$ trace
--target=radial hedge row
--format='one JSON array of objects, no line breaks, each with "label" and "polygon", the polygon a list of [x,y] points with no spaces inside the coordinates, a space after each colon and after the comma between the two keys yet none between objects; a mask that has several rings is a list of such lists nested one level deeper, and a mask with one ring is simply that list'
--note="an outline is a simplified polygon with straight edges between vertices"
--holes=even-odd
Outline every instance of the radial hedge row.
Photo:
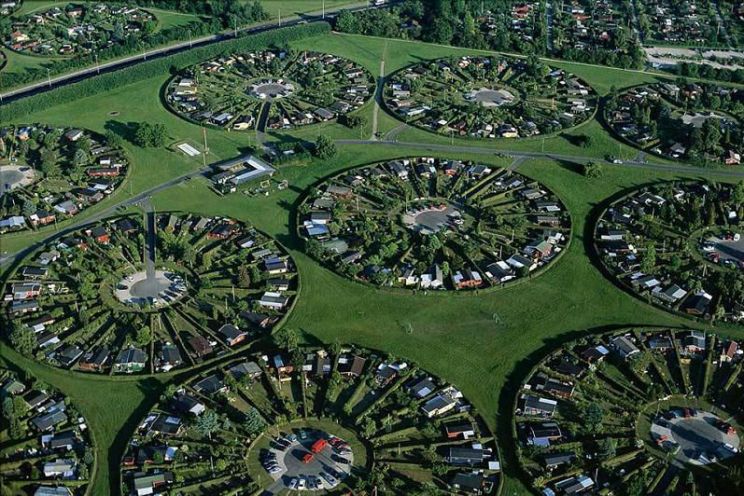
[{"label": "radial hedge row", "polygon": [[592,117],[596,108],[596,95],[592,88],[575,76],[561,69],[554,69],[531,57],[526,60],[506,57],[466,56],[427,61],[407,67],[389,77],[384,90],[384,101],[389,110],[398,118],[418,127],[441,134],[483,138],[523,138],[552,133],[578,125]]},{"label": "radial hedge row", "polygon": [[128,158],[118,143],[111,143],[104,137],[87,130],[76,128],[56,127],[40,124],[0,127],[0,233],[39,228],[74,216],[86,208],[102,201],[121,184],[129,168]]},{"label": "radial hedge row", "polygon": [[265,490],[275,494],[287,489],[326,490],[333,494],[377,492],[400,495],[425,494],[449,494],[473,486],[489,494],[499,485],[500,469],[495,441],[482,419],[456,388],[407,362],[367,350],[336,346],[333,350],[311,348],[271,349],[214,367],[183,384],[169,387],[158,404],[139,425],[123,460],[123,480],[130,494],[157,486],[175,494],[197,484],[212,495]]},{"label": "radial hedge row", "polygon": [[0,368],[0,397],[3,414],[0,424],[0,439],[4,440],[0,453],[0,478],[3,494],[32,494],[36,496],[81,496],[86,494],[89,478],[95,461],[93,444],[86,421],[64,395],[38,380],[21,377],[8,370]]},{"label": "radial hedge row", "polygon": [[542,185],[512,171],[467,162],[429,158],[413,158],[380,163],[345,172],[326,181],[311,192],[300,207],[301,233],[306,239],[306,250],[314,257],[343,275],[382,286],[429,290],[453,290],[495,287],[529,275],[553,262],[567,244],[571,230],[570,218],[561,201]]},{"label": "radial hedge row", "polygon": [[740,444],[739,427],[742,399],[739,373],[742,363],[738,343],[699,331],[681,331],[646,329],[626,329],[618,332],[572,342],[550,352],[533,370],[523,384],[516,406],[515,425],[520,463],[537,489],[546,494],[570,494],[608,489],[617,494],[674,494],[695,490],[715,493],[727,491],[726,470],[718,463],[736,456]]},{"label": "radial hedge row", "polygon": [[359,64],[334,55],[308,51],[265,50],[267,51],[242,53],[210,60],[186,69],[169,82],[165,91],[167,105],[177,114],[194,122],[238,130],[259,129],[287,129],[335,119],[359,108],[373,93],[374,84],[372,76]]},{"label": "radial hedge row", "polygon": [[742,221],[744,214],[744,182],[736,185],[681,182],[656,184],[644,187],[613,203],[600,217],[595,234],[595,245],[602,262],[608,270],[621,284],[648,301],[669,310],[708,320],[727,320],[740,323],[744,318],[744,231]]},{"label": "radial hedge row", "polygon": [[52,57],[58,57],[88,54],[118,45],[130,44],[134,45],[144,37],[154,32],[157,27],[157,21],[154,15],[133,5],[99,3],[70,3],[30,13],[13,20],[10,31],[3,34],[3,41],[8,48],[22,53]]},{"label": "radial hedge row", "polygon": [[49,243],[23,261],[7,278],[4,288],[5,302],[3,320],[14,347],[23,353],[62,368],[99,373],[149,373],[189,367],[228,353],[279,324],[292,307],[298,282],[293,263],[282,247],[250,226],[227,218],[211,218],[187,215],[149,213],[143,216],[126,216],[100,222]]}]

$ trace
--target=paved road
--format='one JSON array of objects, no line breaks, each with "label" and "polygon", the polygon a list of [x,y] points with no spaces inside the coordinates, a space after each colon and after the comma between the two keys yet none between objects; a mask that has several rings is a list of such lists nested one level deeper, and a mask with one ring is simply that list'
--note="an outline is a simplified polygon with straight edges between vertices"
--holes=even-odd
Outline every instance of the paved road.
[{"label": "paved road", "polygon": [[[562,154],[546,152],[534,152],[518,150],[502,149],[465,145],[431,144],[427,143],[392,141],[352,140],[336,140],[337,145],[355,145],[392,146],[421,149],[434,152],[451,152],[510,156],[508,157],[542,158],[580,163],[586,163],[591,161],[600,162],[606,162],[602,158]],[[698,167],[679,164],[665,164],[657,162],[636,159],[625,161],[621,164],[607,165],[611,167],[624,167],[653,170],[658,172],[696,174],[702,175],[714,173],[724,177],[739,178],[744,178],[744,170],[738,169],[706,169]]]},{"label": "paved road", "polygon": [[203,175],[212,170],[210,166],[194,171],[190,172],[164,182],[125,200],[119,202],[91,216],[79,221],[75,222],[64,228],[56,232],[52,232],[44,238],[19,251],[0,256],[0,267],[12,263],[38,248],[47,242],[62,237],[75,231],[81,227],[98,221],[106,217],[113,215],[121,207],[125,208],[130,206],[148,202],[149,198],[162,191],[198,176]]},{"label": "paved road", "polygon": [[[288,16],[278,21],[270,21],[224,33],[209,35],[146,51],[53,77],[34,83],[0,93],[0,102],[5,103],[80,81],[101,73],[111,72],[138,64],[149,59],[159,58],[185,51],[196,47],[203,46],[234,38],[238,35],[244,36],[309,22],[316,22],[324,19],[322,11],[317,11],[299,15]],[[378,8],[384,8],[402,0],[393,0],[387,4],[380,6],[368,6],[366,2],[360,2],[325,10],[325,19],[334,18],[341,10],[359,11]]]}]

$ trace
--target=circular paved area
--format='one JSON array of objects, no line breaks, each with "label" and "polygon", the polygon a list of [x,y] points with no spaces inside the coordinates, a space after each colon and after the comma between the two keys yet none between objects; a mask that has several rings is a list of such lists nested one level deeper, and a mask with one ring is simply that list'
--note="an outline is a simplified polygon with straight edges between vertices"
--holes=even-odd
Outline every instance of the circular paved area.
[{"label": "circular paved area", "polygon": [[174,273],[157,270],[150,276],[144,271],[137,272],[121,280],[115,289],[115,296],[124,303],[141,305],[150,303],[161,304],[171,303],[185,294],[186,289],[182,278]]},{"label": "circular paved area", "polygon": [[33,183],[35,176],[35,172],[31,167],[14,165],[5,165],[0,167],[0,196],[6,192],[14,189],[20,186],[24,186]]},{"label": "circular paved area", "polygon": [[438,206],[424,207],[406,212],[403,216],[403,220],[404,224],[424,234],[430,234],[435,233],[447,227],[451,227],[461,219],[461,213],[454,207],[447,204],[443,204]]},{"label": "circular paved area", "polygon": [[480,88],[480,89],[471,91],[466,95],[466,99],[476,102],[485,107],[498,107],[512,104],[516,99],[515,95],[510,91],[503,89]]},{"label": "circular paved area", "polygon": [[721,419],[712,413],[704,411],[696,411],[694,415],[686,417],[681,409],[671,410],[674,414],[674,418],[661,419],[652,425],[652,435],[656,438],[660,437],[674,441],[680,448],[676,455],[676,459],[682,462],[697,465],[704,465],[733,456],[738,450],[740,443],[739,437],[735,431],[726,432],[720,427]]},{"label": "circular paved area", "polygon": [[277,99],[289,96],[294,92],[294,87],[291,83],[286,83],[281,80],[277,81],[268,80],[251,85],[250,95],[263,99],[267,98],[272,99]]},{"label": "circular paved area", "polygon": [[[268,452],[276,457],[276,463],[281,470],[270,475],[276,482],[264,493],[277,494],[284,489],[298,489],[303,486],[307,490],[327,490],[337,486],[340,481],[349,475],[354,462],[354,456],[349,446],[341,439],[320,431],[309,431],[307,438],[303,439],[295,436],[274,439]],[[312,453],[312,445],[321,438],[329,442],[320,452],[313,454],[311,461],[305,462],[303,458]],[[312,480],[318,481],[319,485],[311,488]],[[329,474],[330,478],[326,479]]]},{"label": "circular paved area", "polygon": [[737,264],[744,268],[744,233],[738,233],[739,239],[735,241],[735,235],[730,236],[730,240],[717,236],[712,236],[706,240],[706,245],[711,249],[710,253],[716,253],[721,263],[725,263],[729,261],[732,263]]}]

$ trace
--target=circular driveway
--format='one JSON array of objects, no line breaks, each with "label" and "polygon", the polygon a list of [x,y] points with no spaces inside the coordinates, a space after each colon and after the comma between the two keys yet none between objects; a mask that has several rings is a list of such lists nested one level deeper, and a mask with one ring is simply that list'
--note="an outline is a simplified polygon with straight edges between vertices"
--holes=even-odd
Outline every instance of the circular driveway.
[{"label": "circular driveway", "polygon": [[[276,455],[276,464],[281,468],[279,472],[269,475],[276,481],[265,493],[276,494],[285,489],[300,489],[301,480],[305,480],[305,490],[326,490],[335,487],[341,479],[345,478],[349,475],[354,464],[354,455],[347,443],[341,439],[319,431],[314,431],[305,439],[295,439],[289,442],[276,439],[272,441],[269,453]],[[312,453],[312,445],[321,438],[329,442],[318,453]],[[313,489],[307,487],[308,482],[313,479],[320,481],[320,487]],[[320,474],[329,474],[336,481],[333,485]],[[303,461],[308,454],[313,456],[308,462]]]},{"label": "circular driveway", "polygon": [[291,95],[294,91],[294,85],[292,84],[281,81],[275,81],[269,80],[256,83],[251,86],[250,93],[251,95],[262,99],[266,98],[275,99],[283,98]]},{"label": "circular driveway", "polygon": [[428,234],[435,233],[445,228],[451,227],[455,220],[461,218],[460,212],[454,207],[450,205],[445,204],[438,206],[424,207],[404,213],[403,218],[403,223],[424,234]]},{"label": "circular driveway", "polygon": [[34,182],[35,176],[35,171],[29,166],[8,165],[0,166],[0,197],[7,191],[10,191],[20,186],[25,186]]},{"label": "circular driveway", "polygon": [[680,447],[676,454],[676,459],[682,462],[697,465],[705,465],[715,461],[728,458],[735,455],[740,445],[738,434],[734,430],[726,431],[721,426],[724,422],[717,416],[707,411],[696,411],[694,415],[688,414],[687,418],[683,410],[673,409],[674,418],[657,420],[651,428],[653,438],[673,442]]},{"label": "circular driveway", "polygon": [[159,304],[170,303],[183,296],[186,293],[183,279],[176,274],[160,270],[156,270],[153,275],[148,275],[146,271],[140,271],[130,275],[120,281],[116,287],[114,293],[118,300],[127,304],[135,304],[139,305],[143,304],[154,303]]}]

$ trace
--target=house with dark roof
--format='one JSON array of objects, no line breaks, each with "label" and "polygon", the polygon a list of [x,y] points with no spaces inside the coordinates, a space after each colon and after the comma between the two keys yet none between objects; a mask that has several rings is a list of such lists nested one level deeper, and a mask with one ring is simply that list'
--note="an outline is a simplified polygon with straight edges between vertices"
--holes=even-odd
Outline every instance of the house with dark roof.
[{"label": "house with dark roof", "polygon": [[449,447],[445,460],[448,464],[456,466],[469,466],[473,467],[481,465],[491,457],[491,452],[481,447],[458,447]]},{"label": "house with dark roof", "polygon": [[212,395],[218,393],[225,393],[228,389],[224,382],[215,373],[200,380],[194,384],[194,390],[205,395]]},{"label": "house with dark roof", "polygon": [[552,417],[557,409],[557,401],[532,395],[523,395],[522,400],[523,405],[522,414],[528,416]]},{"label": "house with dark roof", "polygon": [[475,428],[471,422],[460,422],[456,423],[445,424],[444,428],[446,435],[448,439],[468,439],[471,437],[475,436]]},{"label": "house with dark roof", "polygon": [[223,338],[229,346],[234,346],[244,341],[248,335],[246,332],[242,331],[235,326],[231,324],[225,324],[217,331]]},{"label": "house with dark roof", "polygon": [[251,361],[243,361],[228,368],[227,371],[236,381],[240,381],[246,378],[253,380],[261,376],[263,372],[259,365],[255,362]]},{"label": "house with dark roof", "polygon": [[358,377],[363,373],[366,362],[366,359],[356,355],[352,357],[343,354],[338,360],[337,369],[340,374],[344,376]]},{"label": "house with dark roof", "polygon": [[116,373],[135,373],[144,370],[147,360],[147,355],[142,350],[132,347],[131,348],[123,349],[117,354],[113,364],[113,371]]},{"label": "house with dark roof", "polygon": [[640,353],[640,351],[634,343],[629,336],[615,336],[610,342],[610,346],[622,359],[627,359],[635,355]]}]

